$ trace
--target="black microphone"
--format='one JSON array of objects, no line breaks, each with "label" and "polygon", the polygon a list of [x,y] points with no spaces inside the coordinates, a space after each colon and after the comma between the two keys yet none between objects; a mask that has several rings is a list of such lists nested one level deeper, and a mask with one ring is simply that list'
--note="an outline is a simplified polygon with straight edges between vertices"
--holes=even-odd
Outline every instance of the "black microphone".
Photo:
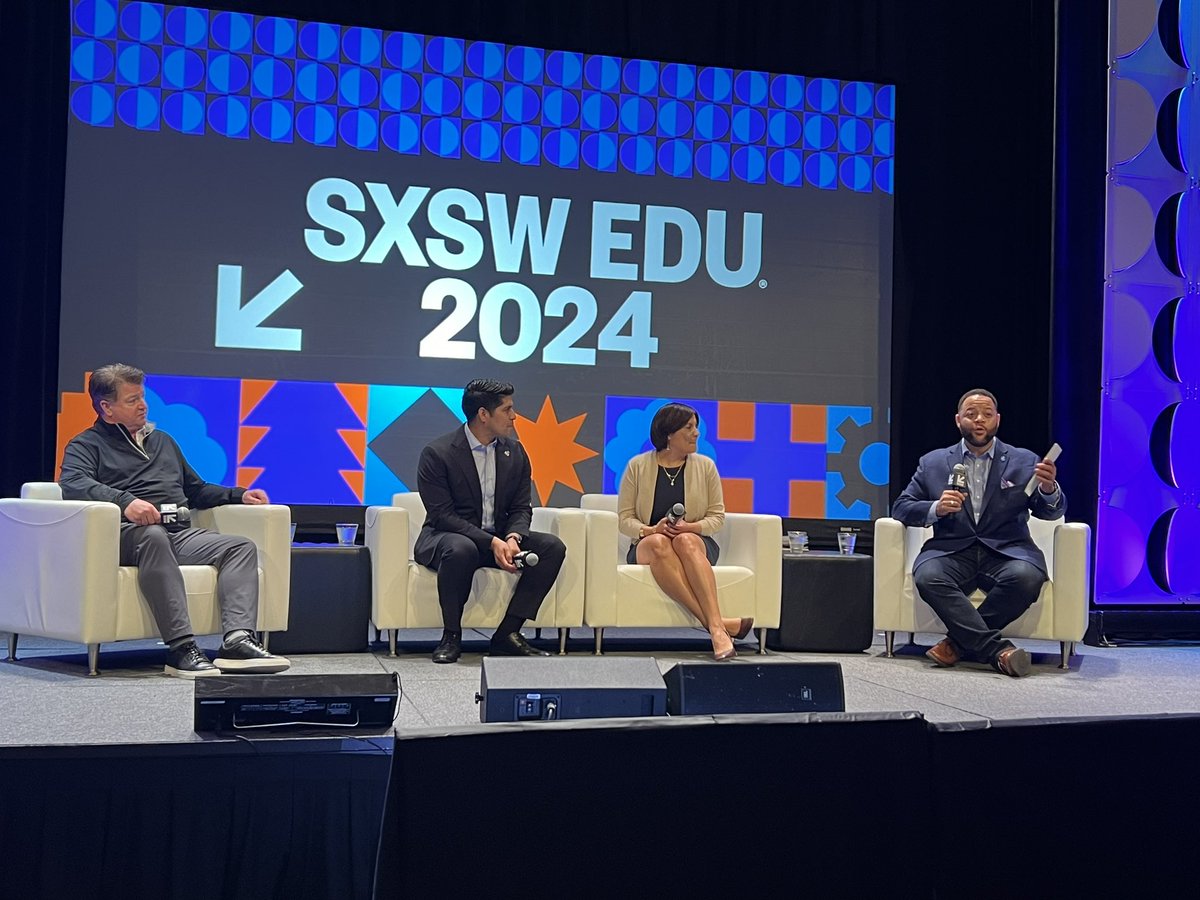
[{"label": "black microphone", "polygon": [[681,503],[675,503],[666,517],[667,521],[673,526],[677,524],[680,519],[685,515],[685,506]]},{"label": "black microphone", "polygon": [[159,505],[160,518],[162,526],[170,526],[182,528],[187,527],[190,523],[190,511],[186,506],[169,503],[163,503]]},{"label": "black microphone", "polygon": [[969,493],[968,486],[967,469],[964,464],[960,463],[954,466],[948,478],[947,487],[952,490],[965,494]]},{"label": "black microphone", "polygon": [[518,568],[533,567],[537,565],[539,561],[538,555],[532,550],[521,551],[513,555],[513,565]]}]

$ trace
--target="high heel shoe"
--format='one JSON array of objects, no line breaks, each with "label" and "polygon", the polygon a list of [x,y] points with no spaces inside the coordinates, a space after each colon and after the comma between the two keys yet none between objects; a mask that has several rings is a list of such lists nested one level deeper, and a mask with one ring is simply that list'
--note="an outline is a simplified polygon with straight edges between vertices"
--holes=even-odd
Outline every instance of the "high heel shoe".
[{"label": "high heel shoe", "polygon": [[741,617],[738,631],[732,635],[733,639],[738,640],[745,638],[753,629],[754,619],[750,617]]},{"label": "high heel shoe", "polygon": [[[723,629],[712,632],[713,642],[713,657],[715,661],[722,661],[734,658],[736,655],[736,649],[733,645],[731,639]],[[717,637],[723,638],[730,643],[728,649],[719,651],[717,648]]]}]

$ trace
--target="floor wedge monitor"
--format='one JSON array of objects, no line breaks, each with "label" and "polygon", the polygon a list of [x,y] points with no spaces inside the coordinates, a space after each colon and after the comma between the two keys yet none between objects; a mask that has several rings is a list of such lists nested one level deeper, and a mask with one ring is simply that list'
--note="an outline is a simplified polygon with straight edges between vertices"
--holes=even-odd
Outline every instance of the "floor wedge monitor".
[{"label": "floor wedge monitor", "polygon": [[487,657],[482,660],[480,691],[476,696],[480,709],[480,722],[502,722],[665,715],[666,710],[666,689],[656,661],[652,658],[551,658]]},{"label": "floor wedge monitor", "polygon": [[668,715],[697,715],[739,713],[813,712],[840,712],[845,710],[843,682],[840,664],[832,662],[788,662],[749,664],[738,662],[731,664],[705,663],[681,663],[668,670],[664,677],[667,688]]},{"label": "floor wedge monitor", "polygon": [[296,728],[380,730],[390,726],[397,712],[400,681],[395,673],[309,676],[291,675],[208,677],[195,680],[195,731],[200,732],[234,732],[264,729]]}]

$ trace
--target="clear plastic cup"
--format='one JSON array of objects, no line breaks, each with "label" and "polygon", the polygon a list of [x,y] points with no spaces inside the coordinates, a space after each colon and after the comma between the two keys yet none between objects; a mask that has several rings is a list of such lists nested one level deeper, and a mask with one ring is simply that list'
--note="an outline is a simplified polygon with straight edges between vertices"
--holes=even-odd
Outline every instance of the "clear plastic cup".
[{"label": "clear plastic cup", "polygon": [[808,551],[808,536],[806,531],[788,531],[789,551],[794,554],[804,553]]},{"label": "clear plastic cup", "polygon": [[347,546],[354,544],[357,536],[358,526],[356,523],[337,523],[336,526],[338,541],[340,545]]},{"label": "clear plastic cup", "polygon": [[855,549],[857,534],[849,532],[839,532],[837,535],[839,553],[849,555],[854,553]]},{"label": "clear plastic cup", "polygon": [[295,539],[296,530],[297,526],[295,522],[291,522],[290,525],[290,541],[294,543]]}]

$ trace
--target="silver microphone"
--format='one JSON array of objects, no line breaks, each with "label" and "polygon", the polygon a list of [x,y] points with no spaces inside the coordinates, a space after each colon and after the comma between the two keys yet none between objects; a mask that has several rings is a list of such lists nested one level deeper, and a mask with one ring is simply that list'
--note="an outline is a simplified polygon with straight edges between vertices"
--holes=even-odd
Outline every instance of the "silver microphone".
[{"label": "silver microphone", "polygon": [[159,507],[161,525],[166,526],[185,527],[190,524],[190,510],[184,505],[179,505],[171,503],[162,503]]},{"label": "silver microphone", "polygon": [[675,503],[666,517],[667,521],[673,526],[677,524],[680,519],[685,515],[685,506],[681,503]]},{"label": "silver microphone", "polygon": [[513,556],[513,565],[518,568],[533,567],[538,564],[539,558],[535,551],[530,550],[528,551],[521,551]]}]

